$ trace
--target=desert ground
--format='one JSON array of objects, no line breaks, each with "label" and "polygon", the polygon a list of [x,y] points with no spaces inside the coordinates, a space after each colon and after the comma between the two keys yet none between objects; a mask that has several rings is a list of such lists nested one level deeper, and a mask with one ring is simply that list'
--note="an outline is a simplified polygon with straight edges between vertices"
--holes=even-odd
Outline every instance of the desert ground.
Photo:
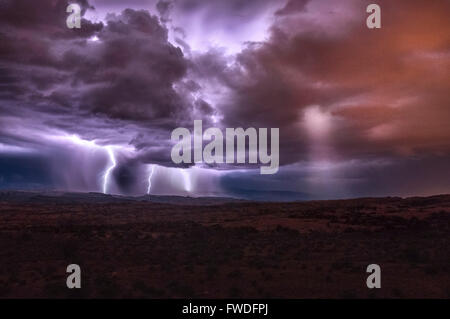
[{"label": "desert ground", "polygon": [[[0,298],[450,298],[450,195],[421,198],[372,198],[348,200],[271,203],[232,201],[182,200],[174,204],[149,200],[135,200],[106,197],[102,200],[65,199],[37,196],[19,200],[21,194],[4,193],[0,198]],[[66,284],[66,266],[74,263],[81,266],[82,289],[67,289]],[[381,265],[381,289],[368,289],[366,285],[366,266],[373,263]]]}]

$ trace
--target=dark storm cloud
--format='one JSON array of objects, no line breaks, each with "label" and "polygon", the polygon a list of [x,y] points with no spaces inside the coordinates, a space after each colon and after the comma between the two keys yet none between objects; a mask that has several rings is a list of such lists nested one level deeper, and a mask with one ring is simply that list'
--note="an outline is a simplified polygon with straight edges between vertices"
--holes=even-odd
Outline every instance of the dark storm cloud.
[{"label": "dark storm cloud", "polygon": [[[102,143],[136,143],[138,149],[152,148],[156,145],[164,149],[166,162],[170,160],[170,146],[167,142],[171,130],[183,122],[190,122],[191,109],[198,108],[208,114],[208,104],[201,100],[197,101],[190,96],[192,86],[182,83],[189,65],[180,49],[168,43],[168,32],[156,16],[151,15],[148,11],[127,9],[117,14],[109,14],[105,22],[93,23],[83,18],[81,29],[69,29],[65,26],[67,1],[6,1],[0,13],[2,45],[0,49],[0,62],[2,71],[0,91],[3,100],[0,106],[4,117],[14,107],[15,115],[22,118],[21,125],[28,123],[44,132],[49,128],[61,129],[66,132],[75,133],[86,139],[103,139]],[[18,131],[6,123],[2,136],[12,135],[11,130]],[[80,1],[84,13],[94,7],[85,1]],[[95,34],[97,42],[90,39]],[[22,139],[19,132],[17,139]]]},{"label": "dark storm cloud", "polygon": [[81,100],[82,107],[91,109],[93,113],[102,113],[114,118],[126,120],[149,120],[174,118],[186,116],[185,111],[189,109],[186,102],[175,90],[173,85],[182,79],[186,72],[187,64],[180,49],[169,44],[167,40],[167,30],[159,24],[159,20],[145,11],[135,11],[127,9],[119,16],[109,16],[106,27],[98,34],[99,42],[93,59],[89,56],[83,56],[83,50],[68,53],[65,62],[77,71],[75,81],[79,80],[86,84],[100,84],[94,88],[86,90]]},{"label": "dark storm cloud", "polygon": [[173,6],[173,4],[171,1],[167,1],[161,0],[157,2],[156,7],[159,13],[162,20],[162,21],[167,22],[169,19],[169,15],[171,10]]},{"label": "dark storm cloud", "polygon": [[65,27],[67,16],[66,10],[68,3],[76,3],[80,5],[83,15],[90,9],[95,9],[89,4],[87,0],[67,1],[58,1],[44,0],[40,1],[6,0],[1,3],[0,18],[0,24],[4,30],[9,32],[20,31],[20,34],[26,38],[28,32],[32,33],[35,35],[39,34],[41,38],[68,37],[88,37],[101,29],[102,23],[93,23],[87,19],[82,19],[83,28],[79,30],[71,30]]},{"label": "dark storm cloud", "polygon": [[284,7],[276,11],[275,14],[280,16],[294,14],[305,10],[307,3],[311,0],[289,0]]},{"label": "dark storm cloud", "polygon": [[[202,56],[204,60],[218,62],[201,65],[204,69],[208,66],[212,74],[223,76],[223,83],[232,91],[222,103],[225,126],[280,127],[281,159],[285,164],[308,158],[315,143],[324,143],[335,152],[328,152],[328,159],[374,156],[398,156],[424,153],[450,152],[449,91],[450,36],[450,26],[446,13],[450,8],[449,1],[437,1],[430,5],[423,1],[399,2],[382,2],[384,27],[379,30],[369,30],[365,25],[365,7],[370,2],[358,1],[336,2],[319,1],[304,3],[294,17],[281,15],[271,29],[271,38],[265,43],[251,44],[237,58],[235,65],[225,68],[225,63],[220,64],[221,56]],[[312,107],[318,110],[318,122],[328,120],[327,134],[318,141],[311,140],[311,136],[321,129],[319,123],[312,123],[316,128],[309,127],[305,112]],[[289,2],[282,11],[294,5]],[[315,31],[310,31],[312,23]]]}]

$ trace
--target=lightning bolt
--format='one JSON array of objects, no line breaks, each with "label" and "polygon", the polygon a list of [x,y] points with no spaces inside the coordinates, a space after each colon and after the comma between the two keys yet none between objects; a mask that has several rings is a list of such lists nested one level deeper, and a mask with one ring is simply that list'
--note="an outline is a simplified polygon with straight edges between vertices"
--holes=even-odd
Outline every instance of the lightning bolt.
[{"label": "lightning bolt", "polygon": [[106,195],[109,182],[110,175],[113,170],[116,166],[116,161],[114,153],[111,147],[107,146],[109,147],[106,147],[107,152],[110,158],[111,165],[107,168],[104,174],[103,179],[103,193]]},{"label": "lightning bolt", "polygon": [[150,171],[148,179],[148,185],[147,194],[150,194],[151,188],[151,181],[154,171],[154,169],[155,165],[150,165]]}]

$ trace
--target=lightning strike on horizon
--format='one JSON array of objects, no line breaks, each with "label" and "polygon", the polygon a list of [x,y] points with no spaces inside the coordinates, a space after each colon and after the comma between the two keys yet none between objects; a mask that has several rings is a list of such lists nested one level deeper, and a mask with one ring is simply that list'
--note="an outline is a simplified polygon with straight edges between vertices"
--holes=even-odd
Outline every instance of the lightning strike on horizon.
[{"label": "lightning strike on horizon", "polygon": [[151,187],[152,183],[151,185],[151,181],[154,171],[155,165],[150,165],[150,171],[148,179],[148,185],[147,194],[150,195]]},{"label": "lightning strike on horizon", "polygon": [[116,166],[116,161],[114,153],[111,148],[112,147],[106,147],[106,149],[110,158],[111,164],[106,170],[103,177],[104,181],[103,182],[103,193],[106,194],[107,194],[107,190],[109,182],[110,175],[113,170]]}]

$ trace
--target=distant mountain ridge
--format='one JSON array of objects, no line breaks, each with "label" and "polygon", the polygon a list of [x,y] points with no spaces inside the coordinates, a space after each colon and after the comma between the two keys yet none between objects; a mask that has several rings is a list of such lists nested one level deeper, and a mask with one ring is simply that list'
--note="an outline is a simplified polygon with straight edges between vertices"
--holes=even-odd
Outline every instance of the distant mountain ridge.
[{"label": "distant mountain ridge", "polygon": [[176,196],[154,195],[133,196],[113,195],[92,192],[88,193],[65,192],[55,191],[0,191],[0,202],[35,203],[52,203],[63,204],[86,203],[112,203],[135,202],[145,202],[162,203],[186,205],[215,205],[236,202],[242,202],[246,200],[241,199],[221,197],[192,197]]},{"label": "distant mountain ridge", "polygon": [[272,192],[270,199],[261,192],[250,193],[246,199],[235,198],[231,197],[198,197],[159,195],[128,196],[122,195],[112,195],[92,192],[86,193],[55,191],[24,191],[10,190],[8,191],[0,191],[0,202],[40,204],[52,203],[55,204],[88,204],[129,203],[144,202],[192,206],[201,205],[218,205],[232,203],[271,203],[306,202],[330,202],[353,201],[375,201],[384,200],[385,202],[400,201],[404,201],[411,205],[431,205],[442,202],[450,202],[450,194],[444,194],[428,196],[414,196],[402,198],[398,196],[378,197],[368,197],[341,199],[319,200],[310,198],[305,194],[292,192],[287,194],[283,192]]}]

